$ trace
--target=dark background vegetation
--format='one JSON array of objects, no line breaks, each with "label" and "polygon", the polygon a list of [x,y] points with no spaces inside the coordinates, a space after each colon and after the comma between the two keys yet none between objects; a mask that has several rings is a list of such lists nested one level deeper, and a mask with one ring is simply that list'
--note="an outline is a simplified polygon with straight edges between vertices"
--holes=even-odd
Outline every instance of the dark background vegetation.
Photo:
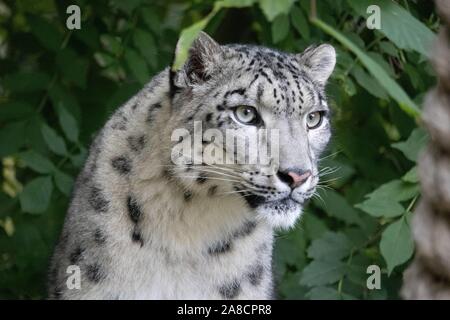
[{"label": "dark background vegetation", "polygon": [[[278,236],[274,261],[278,297],[293,299],[398,299],[404,269],[415,252],[410,230],[411,211],[420,195],[415,163],[418,151],[427,138],[420,126],[420,109],[425,93],[434,83],[434,75],[426,56],[439,24],[431,1],[259,0],[191,1],[102,0],[96,1],[16,0],[0,2],[0,298],[46,298],[45,281],[47,264],[63,221],[74,179],[79,171],[93,137],[116,108],[134,94],[157,72],[171,63],[175,44],[183,29],[183,37],[189,40],[202,28],[221,43],[253,43],[298,53],[311,44],[328,42],[334,45],[338,54],[337,66],[328,87],[333,117],[334,138],[322,163],[322,185],[297,227]],[[366,8],[375,1],[381,8],[381,30],[371,30],[366,27]],[[82,15],[81,30],[68,30],[66,9],[69,4],[79,4]],[[379,265],[382,272],[381,290],[367,290],[367,265]]]}]

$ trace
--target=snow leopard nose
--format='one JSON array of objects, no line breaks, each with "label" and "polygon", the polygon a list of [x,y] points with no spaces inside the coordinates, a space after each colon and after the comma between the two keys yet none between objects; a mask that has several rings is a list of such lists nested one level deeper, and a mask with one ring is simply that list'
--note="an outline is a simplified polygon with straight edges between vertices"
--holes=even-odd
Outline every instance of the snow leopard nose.
[{"label": "snow leopard nose", "polygon": [[312,174],[310,170],[304,171],[297,170],[295,171],[290,170],[285,172],[279,171],[278,171],[277,175],[279,179],[287,184],[293,189],[299,186],[305,182],[309,177]]}]

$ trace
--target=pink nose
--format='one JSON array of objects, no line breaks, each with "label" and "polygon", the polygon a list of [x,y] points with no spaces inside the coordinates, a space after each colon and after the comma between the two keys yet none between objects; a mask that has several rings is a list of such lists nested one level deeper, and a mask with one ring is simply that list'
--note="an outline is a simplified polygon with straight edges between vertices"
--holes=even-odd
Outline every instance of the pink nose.
[{"label": "pink nose", "polygon": [[301,174],[300,174],[290,171],[286,174],[289,175],[292,179],[291,185],[290,183],[291,188],[295,188],[299,186],[305,182],[311,175],[311,171],[309,170],[305,172]]}]

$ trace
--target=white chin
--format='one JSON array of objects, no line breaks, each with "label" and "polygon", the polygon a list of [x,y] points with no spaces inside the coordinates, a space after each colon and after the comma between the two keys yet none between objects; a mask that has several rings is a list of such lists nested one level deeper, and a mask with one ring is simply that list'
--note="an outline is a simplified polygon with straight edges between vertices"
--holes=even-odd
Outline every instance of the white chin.
[{"label": "white chin", "polygon": [[275,228],[284,229],[288,229],[294,226],[298,218],[301,214],[303,209],[302,205],[296,202],[291,199],[284,199],[280,201],[275,201],[264,203],[256,208],[256,212],[260,219],[264,219],[271,225]]}]

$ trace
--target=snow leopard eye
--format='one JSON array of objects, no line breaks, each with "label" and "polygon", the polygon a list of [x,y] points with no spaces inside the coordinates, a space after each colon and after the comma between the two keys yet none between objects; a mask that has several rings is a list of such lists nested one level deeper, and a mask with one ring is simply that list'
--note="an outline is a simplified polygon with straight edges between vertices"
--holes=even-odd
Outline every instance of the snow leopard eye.
[{"label": "snow leopard eye", "polygon": [[323,118],[324,111],[316,111],[308,114],[306,120],[307,126],[309,129],[313,129],[317,128],[321,125]]},{"label": "snow leopard eye", "polygon": [[239,106],[234,108],[234,115],[237,121],[244,124],[251,125],[256,125],[260,122],[260,118],[258,113],[254,107],[248,106]]}]

